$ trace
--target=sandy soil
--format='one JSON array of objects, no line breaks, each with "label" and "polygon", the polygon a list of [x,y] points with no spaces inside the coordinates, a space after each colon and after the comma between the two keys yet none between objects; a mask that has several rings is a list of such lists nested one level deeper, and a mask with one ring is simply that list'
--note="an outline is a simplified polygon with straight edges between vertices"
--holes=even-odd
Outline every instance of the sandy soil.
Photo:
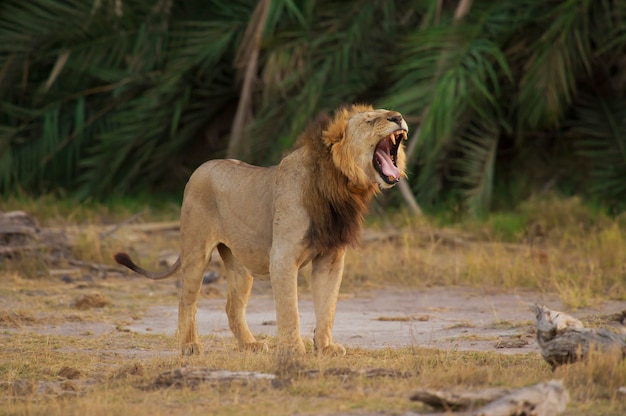
[{"label": "sandy soil", "polygon": [[[432,288],[427,290],[407,289],[389,289],[380,291],[359,293],[349,297],[344,296],[340,299],[335,320],[334,335],[336,341],[348,347],[376,348],[413,346],[465,350],[498,350],[505,353],[539,352],[534,336],[535,332],[534,316],[528,308],[528,302],[545,303],[556,309],[563,307],[558,300],[531,293],[487,293],[483,290],[460,288]],[[258,334],[276,335],[274,303],[270,293],[256,293],[251,296],[247,312],[247,320],[252,332]],[[215,334],[221,336],[231,337],[225,312],[225,299],[201,299],[198,309],[198,327],[201,335]],[[177,306],[173,305],[156,305],[149,308],[142,318],[128,327],[131,331],[142,332],[174,334],[176,329]],[[312,301],[308,295],[302,295],[299,302],[302,336],[312,339],[315,321]],[[626,302],[608,302],[596,309],[583,309],[576,312],[577,316],[595,315],[620,311],[626,309]]]},{"label": "sandy soil", "polygon": [[[529,302],[545,303],[558,310],[562,305],[554,298],[548,298],[530,292],[510,293],[487,293],[483,290],[463,288],[431,288],[422,290],[414,289],[390,289],[342,296],[338,305],[334,329],[335,340],[349,347],[377,348],[414,346],[464,350],[496,350],[506,353],[538,352],[538,348],[534,338],[534,317],[527,306]],[[155,303],[146,310],[139,319],[132,322],[126,329],[138,333],[165,334],[174,336],[177,322],[177,305],[164,303],[157,296],[153,296]],[[276,335],[274,304],[270,290],[265,282],[258,282],[248,306],[247,319],[252,332],[256,334]],[[226,337],[232,337],[224,310],[226,301],[222,298],[205,298],[200,298],[198,310],[198,325],[201,336],[214,335]],[[116,324],[108,322],[79,322],[57,322],[53,325],[22,326],[18,331],[63,335],[78,335],[88,333],[99,336],[115,329]],[[312,339],[314,326],[314,315],[312,302],[309,294],[302,294],[299,299],[302,337]],[[575,315],[580,317],[610,313],[626,309],[626,302],[607,302],[595,309],[583,309],[576,311]]]},{"label": "sandy soil", "polygon": [[[555,309],[561,309],[562,305],[557,299],[526,291],[512,293],[452,287],[423,289],[390,288],[377,291],[365,291],[341,296],[338,304],[334,330],[335,340],[347,347],[377,348],[418,346],[460,350],[499,351],[503,353],[523,353],[540,351],[534,339],[535,329],[534,316],[529,309],[528,303],[544,303]],[[141,302],[147,309],[136,318],[129,320],[125,330],[141,333],[175,335],[177,321],[177,304],[171,294],[177,290],[173,280],[153,287],[149,302]],[[97,314],[103,319],[77,320],[56,320],[52,323],[40,322],[15,328],[4,328],[10,332],[49,334],[76,336],[87,333],[97,337],[120,328],[117,322],[107,318],[106,308]],[[256,282],[248,305],[247,319],[252,332],[259,335],[276,335],[274,303],[269,282]],[[216,335],[222,337],[232,337],[226,317],[224,296],[213,295],[199,299],[197,320],[201,336]],[[312,339],[315,322],[313,306],[310,295],[304,292],[299,299],[301,330],[303,338]],[[572,314],[578,317],[594,316],[626,310],[626,302],[609,301],[594,309],[581,309]],[[226,293],[225,282],[204,286],[213,292]],[[132,286],[141,285],[142,279],[134,280]]]}]

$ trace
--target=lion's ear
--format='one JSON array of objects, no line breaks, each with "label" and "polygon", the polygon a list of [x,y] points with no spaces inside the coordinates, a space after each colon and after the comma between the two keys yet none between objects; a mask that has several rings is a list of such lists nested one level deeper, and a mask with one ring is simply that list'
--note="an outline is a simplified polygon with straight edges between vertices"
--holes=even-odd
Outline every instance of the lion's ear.
[{"label": "lion's ear", "polygon": [[350,115],[350,113],[346,107],[336,110],[335,115],[333,120],[323,132],[323,141],[325,145],[329,147],[336,143],[341,141],[344,138],[348,120]]},{"label": "lion's ear", "polygon": [[333,120],[323,132],[323,141],[326,146],[329,147],[343,139],[345,135],[348,121],[351,115],[363,112],[372,111],[373,109],[371,105],[361,104],[349,104],[341,107],[335,111]]}]

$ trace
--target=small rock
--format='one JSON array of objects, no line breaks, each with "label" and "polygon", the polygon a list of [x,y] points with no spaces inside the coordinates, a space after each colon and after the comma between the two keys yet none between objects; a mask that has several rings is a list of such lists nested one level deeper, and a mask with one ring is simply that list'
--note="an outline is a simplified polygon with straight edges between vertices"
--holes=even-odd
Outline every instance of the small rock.
[{"label": "small rock", "polygon": [[71,276],[67,275],[64,275],[59,279],[63,282],[67,284],[70,284],[74,282],[74,280]]},{"label": "small rock", "polygon": [[292,382],[290,379],[280,379],[276,378],[271,380],[271,386],[275,389],[282,389],[291,386]]},{"label": "small rock", "polygon": [[204,274],[202,284],[205,285],[214,283],[218,281],[219,279],[219,274],[214,271],[208,271],[208,272]]}]

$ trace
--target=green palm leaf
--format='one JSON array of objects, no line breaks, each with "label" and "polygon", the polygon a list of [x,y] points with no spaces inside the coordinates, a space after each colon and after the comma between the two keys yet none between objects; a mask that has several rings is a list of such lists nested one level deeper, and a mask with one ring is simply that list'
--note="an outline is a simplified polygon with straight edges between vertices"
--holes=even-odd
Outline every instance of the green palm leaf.
[{"label": "green palm leaf", "polygon": [[579,154],[585,158],[590,164],[589,175],[589,190],[596,195],[614,202],[623,201],[626,197],[626,143],[626,98],[610,98],[600,95],[587,95],[581,97],[577,103],[576,108],[577,121],[572,122],[573,132],[576,138],[576,146]]},{"label": "green palm leaf", "polygon": [[[449,163],[448,158],[453,148],[461,147],[466,151],[471,148],[469,139],[462,140],[460,134],[464,131],[467,120],[476,119],[484,120],[485,124],[508,126],[500,102],[501,86],[503,82],[512,83],[512,75],[506,56],[496,41],[507,37],[515,25],[505,25],[502,7],[488,7],[477,11],[478,17],[451,30],[446,26],[428,28],[408,37],[406,49],[408,55],[394,69],[399,80],[393,88],[402,92],[385,98],[391,107],[401,108],[410,114],[420,112],[424,107],[429,109],[422,121],[418,146],[419,174],[414,186],[422,203],[432,203],[441,193]],[[485,184],[492,183],[492,175],[482,179],[476,179],[490,172],[481,168],[484,164],[473,164],[478,172],[469,172],[473,186],[480,182]],[[481,199],[470,203],[475,207],[487,205],[491,194],[491,186],[482,185]],[[496,149],[488,145],[490,160],[487,164],[492,169]],[[466,173],[470,165],[463,165]],[[462,187],[468,185],[461,180]]]},{"label": "green palm leaf", "polygon": [[572,102],[577,90],[577,80],[580,76],[591,72],[591,48],[589,32],[589,14],[595,0],[566,0],[556,7],[548,8],[539,4],[536,15],[541,17],[537,24],[547,27],[530,47],[531,53],[524,67],[524,74],[520,82],[520,91],[517,103],[518,109],[518,125],[532,128],[557,126],[566,110]]},{"label": "green palm leaf", "polygon": [[454,150],[460,153],[455,157],[453,165],[454,173],[451,178],[464,189],[465,201],[472,216],[479,216],[488,212],[492,200],[495,164],[500,131],[497,125],[489,122],[481,125],[472,123],[455,143]]}]

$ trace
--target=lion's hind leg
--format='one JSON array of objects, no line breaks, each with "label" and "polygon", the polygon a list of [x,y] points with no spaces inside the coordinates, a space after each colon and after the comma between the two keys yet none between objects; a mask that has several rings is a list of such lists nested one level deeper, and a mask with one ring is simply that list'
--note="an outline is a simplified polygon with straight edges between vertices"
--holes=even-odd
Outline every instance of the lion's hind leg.
[{"label": "lion's hind leg", "polygon": [[205,255],[197,249],[192,252],[182,254],[182,282],[181,295],[179,303],[178,326],[178,332],[182,355],[191,355],[200,354],[202,351],[198,336],[196,319],[197,309],[197,301],[201,288],[204,271],[206,264]]},{"label": "lion's hind leg", "polygon": [[248,327],[245,315],[247,305],[253,282],[253,278],[250,274],[233,255],[230,249],[224,245],[219,244],[218,250],[223,261],[227,273],[228,291],[226,309],[230,328],[238,342],[240,350],[246,350],[256,352],[268,351],[267,343],[256,340]]},{"label": "lion's hind leg", "polygon": [[180,256],[182,276],[181,281],[182,285],[179,304],[178,325],[178,333],[181,351],[182,355],[194,355],[202,353],[202,347],[199,340],[196,321],[197,309],[197,302],[201,291],[203,276],[216,244],[212,238],[209,232],[203,232],[202,224],[198,224],[197,219],[202,217],[194,216],[189,207],[190,203],[184,201],[181,216],[181,252]]}]

